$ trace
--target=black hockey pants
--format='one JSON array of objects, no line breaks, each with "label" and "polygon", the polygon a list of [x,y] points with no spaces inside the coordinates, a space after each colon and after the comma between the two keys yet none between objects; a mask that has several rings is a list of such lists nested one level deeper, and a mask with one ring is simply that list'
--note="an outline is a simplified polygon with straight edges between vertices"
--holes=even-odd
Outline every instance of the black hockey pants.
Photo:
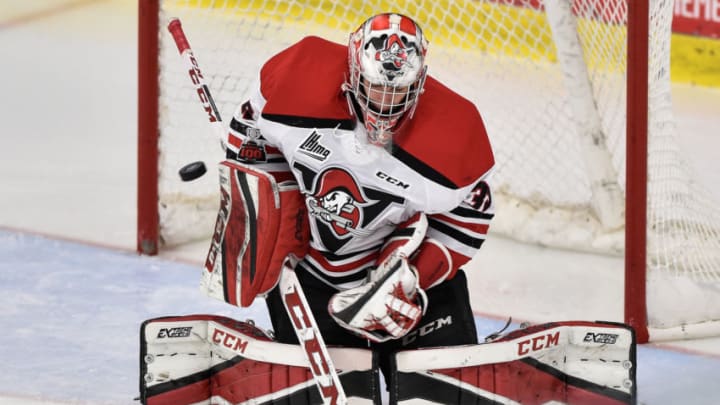
[{"label": "black hockey pants", "polygon": [[[351,333],[337,324],[328,313],[327,306],[329,299],[338,291],[318,280],[299,265],[296,272],[324,340],[328,346],[371,348],[379,354],[380,367],[388,386],[390,386],[390,358],[392,353],[401,350],[429,347],[448,346],[478,343],[477,332],[469,299],[466,276],[460,269],[454,278],[426,291],[429,303],[427,311],[416,328],[410,332],[403,338],[380,343],[372,343]],[[274,288],[268,296],[266,300],[276,339],[280,343],[298,344],[298,340],[283,305],[278,289]]]}]

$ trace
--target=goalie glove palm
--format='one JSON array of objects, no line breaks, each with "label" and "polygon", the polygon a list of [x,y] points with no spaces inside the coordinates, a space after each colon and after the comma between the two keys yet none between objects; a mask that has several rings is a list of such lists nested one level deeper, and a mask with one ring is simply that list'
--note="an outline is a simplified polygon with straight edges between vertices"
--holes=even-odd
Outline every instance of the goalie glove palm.
[{"label": "goalie glove palm", "polygon": [[419,288],[418,278],[415,272],[404,257],[392,256],[378,267],[373,273],[371,281],[365,285],[337,293],[331,299],[329,303],[329,312],[338,324],[351,331],[374,342],[381,342],[402,337],[415,327],[421,318],[426,308],[427,298],[425,292]]},{"label": "goalie glove palm", "polygon": [[408,263],[408,258],[423,240],[427,227],[427,221],[424,215],[418,214],[397,228],[403,237],[389,239],[381,256],[382,260],[377,268],[370,273],[368,282],[364,285],[337,293],[329,300],[329,312],[338,324],[351,331],[374,342],[382,342],[404,336],[416,326],[424,313],[427,305],[427,297],[424,290],[420,288],[418,275],[415,269]]}]

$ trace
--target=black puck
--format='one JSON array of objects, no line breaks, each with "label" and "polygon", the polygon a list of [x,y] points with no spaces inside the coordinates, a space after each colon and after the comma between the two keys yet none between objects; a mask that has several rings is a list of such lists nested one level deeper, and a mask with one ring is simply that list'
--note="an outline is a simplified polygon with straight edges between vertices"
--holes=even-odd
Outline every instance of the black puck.
[{"label": "black puck", "polygon": [[180,176],[183,181],[191,181],[196,179],[200,177],[206,173],[206,167],[203,161],[197,161],[188,164],[182,167],[178,172]]}]

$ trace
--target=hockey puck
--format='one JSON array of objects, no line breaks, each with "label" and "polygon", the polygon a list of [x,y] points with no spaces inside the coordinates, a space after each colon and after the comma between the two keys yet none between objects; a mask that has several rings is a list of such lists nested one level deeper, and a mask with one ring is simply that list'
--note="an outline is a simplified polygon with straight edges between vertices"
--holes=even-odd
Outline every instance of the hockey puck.
[{"label": "hockey puck", "polygon": [[206,173],[206,167],[203,161],[197,161],[188,164],[182,167],[179,171],[180,178],[184,181],[191,181],[196,179],[200,177]]}]

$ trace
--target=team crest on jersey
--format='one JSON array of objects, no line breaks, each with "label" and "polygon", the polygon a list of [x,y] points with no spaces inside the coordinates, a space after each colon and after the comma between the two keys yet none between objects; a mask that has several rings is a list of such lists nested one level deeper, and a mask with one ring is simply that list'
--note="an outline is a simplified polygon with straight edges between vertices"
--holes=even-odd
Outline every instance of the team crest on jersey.
[{"label": "team crest on jersey", "polygon": [[349,173],[341,169],[331,168],[321,173],[318,177],[311,197],[308,197],[308,204],[310,208],[310,214],[331,225],[332,229],[338,237],[344,237],[350,234],[362,234],[363,232],[360,226],[362,222],[362,206],[367,203],[367,199],[362,193],[357,183]]},{"label": "team crest on jersey", "polygon": [[318,172],[296,161],[292,167],[300,172],[307,204],[311,218],[315,222],[318,233],[324,245],[334,250],[339,249],[354,236],[361,236],[368,235],[370,231],[366,227],[383,214],[386,208],[393,204],[404,204],[404,198],[380,190],[360,186],[356,179],[345,169],[334,167]]}]

